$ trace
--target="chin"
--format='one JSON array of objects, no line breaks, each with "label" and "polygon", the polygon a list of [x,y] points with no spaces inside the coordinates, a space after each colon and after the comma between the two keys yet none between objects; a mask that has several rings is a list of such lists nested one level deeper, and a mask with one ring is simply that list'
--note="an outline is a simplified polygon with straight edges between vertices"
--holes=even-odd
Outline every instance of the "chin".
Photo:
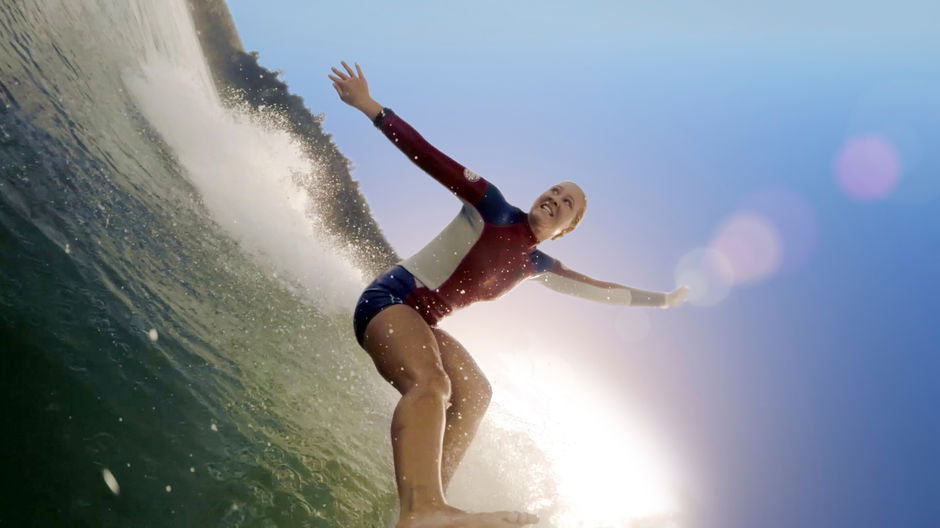
[{"label": "chin", "polygon": [[554,219],[549,216],[544,212],[540,210],[535,211],[530,213],[530,216],[535,219],[535,223],[541,227],[552,227],[553,221]]}]

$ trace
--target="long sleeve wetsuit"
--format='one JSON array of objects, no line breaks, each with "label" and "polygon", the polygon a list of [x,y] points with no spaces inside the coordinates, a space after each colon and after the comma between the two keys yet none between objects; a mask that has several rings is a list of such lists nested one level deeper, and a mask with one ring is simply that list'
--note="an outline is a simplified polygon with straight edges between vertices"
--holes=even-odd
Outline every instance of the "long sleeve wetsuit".
[{"label": "long sleeve wetsuit", "polygon": [[397,295],[399,300],[415,308],[432,327],[442,317],[454,310],[477,301],[496,299],[526,278],[538,277],[545,286],[559,292],[605,303],[648,306],[664,306],[665,294],[635,289],[612,283],[598,281],[567,269],[561,263],[535,248],[538,242],[529,225],[527,214],[506,201],[496,186],[437,150],[401,118],[386,107],[374,120],[375,126],[413,162],[456,195],[463,203],[463,207],[453,221],[436,237],[416,254],[400,262],[399,266],[415,277],[413,291],[408,283]]}]

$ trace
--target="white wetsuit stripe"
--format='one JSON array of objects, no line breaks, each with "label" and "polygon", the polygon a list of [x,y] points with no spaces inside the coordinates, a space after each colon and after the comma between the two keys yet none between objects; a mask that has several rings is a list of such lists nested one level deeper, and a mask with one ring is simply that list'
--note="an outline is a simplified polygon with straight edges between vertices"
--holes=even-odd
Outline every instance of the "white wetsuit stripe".
[{"label": "white wetsuit stripe", "polygon": [[465,202],[463,207],[453,221],[449,224],[429,243],[412,257],[402,260],[399,264],[410,272],[427,287],[432,290],[439,288],[454,272],[462,261],[480,238],[484,225],[484,221],[480,213],[470,203]]}]

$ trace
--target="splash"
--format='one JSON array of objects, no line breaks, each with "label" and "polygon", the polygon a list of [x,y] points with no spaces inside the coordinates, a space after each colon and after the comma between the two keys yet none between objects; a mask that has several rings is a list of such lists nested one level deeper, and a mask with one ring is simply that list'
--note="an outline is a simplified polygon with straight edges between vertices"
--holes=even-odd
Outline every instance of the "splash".
[{"label": "splash", "polygon": [[297,286],[318,305],[334,312],[346,311],[352,305],[364,282],[359,271],[349,264],[353,259],[340,241],[330,238],[317,214],[318,202],[306,189],[317,185],[321,170],[304,152],[294,136],[276,127],[275,120],[243,110],[223,106],[211,86],[207,86],[199,72],[156,58],[144,64],[140,73],[126,76],[125,82],[143,114],[169,145],[215,222],[270,269],[273,275]]}]

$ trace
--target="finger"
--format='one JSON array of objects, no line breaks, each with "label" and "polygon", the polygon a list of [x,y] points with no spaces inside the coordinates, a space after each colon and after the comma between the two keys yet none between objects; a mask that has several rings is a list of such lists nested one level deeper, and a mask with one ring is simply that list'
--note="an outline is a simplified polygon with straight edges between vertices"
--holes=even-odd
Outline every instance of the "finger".
[{"label": "finger", "polygon": [[355,78],[356,76],[352,69],[350,67],[345,61],[340,61],[343,66],[347,71],[350,77],[351,77]]},{"label": "finger", "polygon": [[364,79],[364,76],[360,67],[357,62],[356,64],[355,62],[356,69],[360,78]]},{"label": "finger", "polygon": [[344,82],[339,78],[328,74],[328,77],[336,83],[342,84]]},{"label": "finger", "polygon": [[339,96],[342,97],[342,93],[340,90],[339,86],[335,83],[332,84],[332,85],[336,91]]},{"label": "finger", "polygon": [[331,67],[332,71],[337,74],[340,78],[344,80],[348,80],[348,76],[335,67]]}]

